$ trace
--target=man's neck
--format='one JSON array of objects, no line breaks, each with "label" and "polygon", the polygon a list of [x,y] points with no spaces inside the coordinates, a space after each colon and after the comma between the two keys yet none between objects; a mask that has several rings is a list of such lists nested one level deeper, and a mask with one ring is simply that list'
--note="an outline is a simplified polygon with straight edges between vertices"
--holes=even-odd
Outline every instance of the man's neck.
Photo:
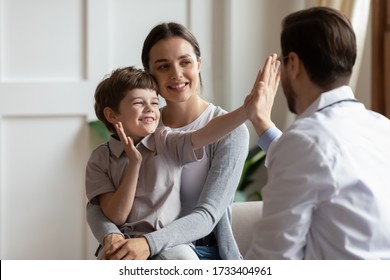
[{"label": "man's neck", "polygon": [[302,90],[298,95],[298,99],[296,105],[296,109],[298,116],[302,113],[323,93],[337,88],[349,84],[344,81],[335,82],[325,87],[320,87],[313,83],[308,83]]}]

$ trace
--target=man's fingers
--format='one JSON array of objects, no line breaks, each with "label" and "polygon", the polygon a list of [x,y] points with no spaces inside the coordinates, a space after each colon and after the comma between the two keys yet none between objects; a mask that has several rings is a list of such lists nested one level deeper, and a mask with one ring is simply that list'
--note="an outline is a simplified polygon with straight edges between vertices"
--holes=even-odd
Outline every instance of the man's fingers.
[{"label": "man's fingers", "polygon": [[280,61],[277,60],[277,56],[278,55],[275,54],[271,55],[271,60],[268,71],[268,83],[270,86],[274,86],[275,84],[275,79],[279,71]]},{"label": "man's fingers", "polygon": [[280,73],[278,72],[275,79],[274,90],[275,91],[274,94],[276,94],[279,84],[280,80]]},{"label": "man's fingers", "polygon": [[263,68],[262,74],[259,81],[257,82],[264,81],[262,82],[270,80],[269,79],[270,72],[270,68],[272,63],[272,56],[269,56],[266,60],[264,65]]},{"label": "man's fingers", "polygon": [[279,65],[280,67],[280,61],[275,61],[271,76],[269,82],[270,87],[273,87],[276,94],[276,92],[277,88],[279,84],[280,78]]},{"label": "man's fingers", "polygon": [[262,69],[260,69],[257,75],[255,83],[252,90],[252,94],[258,94],[264,90],[264,88],[270,88],[273,93],[276,94],[277,88],[279,84],[280,78],[279,68],[280,66],[280,62],[277,58],[277,54],[273,53],[272,55],[268,56],[266,60]]}]

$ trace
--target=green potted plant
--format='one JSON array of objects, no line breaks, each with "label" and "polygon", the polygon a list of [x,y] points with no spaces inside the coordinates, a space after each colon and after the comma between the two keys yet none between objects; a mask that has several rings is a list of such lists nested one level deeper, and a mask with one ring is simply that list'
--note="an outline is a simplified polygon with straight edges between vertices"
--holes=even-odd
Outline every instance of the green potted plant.
[{"label": "green potted plant", "polygon": [[261,193],[260,191],[255,191],[248,194],[247,191],[248,188],[254,180],[253,181],[253,176],[256,171],[261,167],[265,159],[266,154],[260,147],[256,146],[249,150],[247,158],[245,162],[239,184],[237,188],[234,200],[237,202],[243,201],[247,201],[249,197],[254,197],[258,200],[262,200]]},{"label": "green potted plant", "polygon": [[105,126],[100,120],[94,120],[96,121],[91,121],[88,123],[92,131],[97,134],[102,141],[103,142],[107,142],[109,139],[111,134]]}]

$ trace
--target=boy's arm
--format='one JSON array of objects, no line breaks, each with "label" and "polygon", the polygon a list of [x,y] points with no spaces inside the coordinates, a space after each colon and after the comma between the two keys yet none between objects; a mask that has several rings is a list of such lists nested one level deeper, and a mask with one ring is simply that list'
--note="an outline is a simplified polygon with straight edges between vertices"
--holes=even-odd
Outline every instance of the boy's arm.
[{"label": "boy's arm", "polygon": [[215,142],[230,132],[249,119],[251,120],[259,136],[273,125],[271,118],[271,111],[278,86],[280,78],[279,69],[280,63],[277,59],[277,55],[275,54],[268,57],[263,68],[259,71],[251,93],[247,96],[243,105],[237,109],[231,112],[213,119],[204,127],[193,132],[191,139],[194,149],[200,148],[208,144]]},{"label": "boy's arm", "polygon": [[242,106],[235,110],[231,112],[217,117],[213,119],[204,127],[193,132],[191,136],[191,141],[194,149],[197,149],[209,144],[215,142],[232,131],[240,125],[244,123],[248,118],[243,104]]},{"label": "boy's arm", "polygon": [[105,215],[117,225],[121,225],[125,223],[133,205],[135,195],[142,158],[139,152],[135,147],[131,138],[125,135],[122,124],[118,122],[115,127],[129,159],[129,163],[125,169],[123,177],[119,186],[115,192],[106,193],[99,195],[99,202]]}]

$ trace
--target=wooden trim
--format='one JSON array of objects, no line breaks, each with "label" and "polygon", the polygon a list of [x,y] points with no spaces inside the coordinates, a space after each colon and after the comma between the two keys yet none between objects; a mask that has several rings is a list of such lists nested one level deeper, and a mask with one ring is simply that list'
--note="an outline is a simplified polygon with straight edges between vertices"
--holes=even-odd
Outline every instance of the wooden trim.
[{"label": "wooden trim", "polygon": [[385,65],[384,68],[384,81],[385,85],[384,86],[383,99],[385,108],[383,114],[390,118],[390,95],[389,97],[390,89],[390,0],[385,1],[387,5],[386,14],[386,24],[384,28],[384,38],[385,36],[384,45],[384,58],[383,60]]},{"label": "wooden trim", "polygon": [[384,31],[385,13],[384,13],[386,5],[385,0],[373,0],[372,3],[373,7],[372,8],[372,102],[371,102],[373,110],[383,114],[384,110],[384,105],[381,101],[381,97],[384,91],[384,65],[383,60],[384,50],[383,45],[384,47]]},{"label": "wooden trim", "polygon": [[390,118],[390,97],[388,93],[390,92],[390,0],[373,0],[372,3],[372,59],[372,109]]}]

